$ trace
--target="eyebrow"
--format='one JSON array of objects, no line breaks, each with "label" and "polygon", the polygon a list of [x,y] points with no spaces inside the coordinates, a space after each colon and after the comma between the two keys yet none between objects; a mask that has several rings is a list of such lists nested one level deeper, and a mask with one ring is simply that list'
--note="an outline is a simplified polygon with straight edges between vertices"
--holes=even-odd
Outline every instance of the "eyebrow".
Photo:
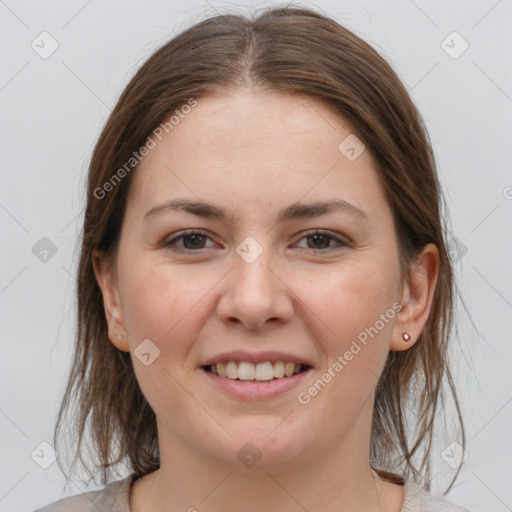
[{"label": "eyebrow", "polygon": [[[317,217],[335,211],[342,211],[353,216],[363,219],[369,220],[368,214],[358,207],[342,199],[336,199],[322,202],[316,202],[307,204],[296,202],[280,210],[278,217],[278,222],[295,219]],[[160,213],[168,211],[183,211],[203,218],[214,219],[218,219],[225,222],[233,218],[221,207],[201,201],[194,201],[186,199],[175,199],[152,208],[144,215],[144,221]]]}]

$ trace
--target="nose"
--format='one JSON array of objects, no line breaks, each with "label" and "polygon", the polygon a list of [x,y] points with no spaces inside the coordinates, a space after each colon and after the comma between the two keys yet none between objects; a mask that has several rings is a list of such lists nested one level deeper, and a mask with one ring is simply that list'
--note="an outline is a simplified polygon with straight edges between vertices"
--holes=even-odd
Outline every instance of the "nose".
[{"label": "nose", "polygon": [[292,298],[293,294],[274,264],[272,269],[270,260],[264,257],[265,251],[257,260],[250,263],[246,262],[242,257],[236,256],[233,270],[226,276],[223,292],[217,307],[217,314],[224,323],[232,324],[241,323],[248,329],[255,330],[263,328],[267,323],[286,323],[292,318],[294,311]]}]

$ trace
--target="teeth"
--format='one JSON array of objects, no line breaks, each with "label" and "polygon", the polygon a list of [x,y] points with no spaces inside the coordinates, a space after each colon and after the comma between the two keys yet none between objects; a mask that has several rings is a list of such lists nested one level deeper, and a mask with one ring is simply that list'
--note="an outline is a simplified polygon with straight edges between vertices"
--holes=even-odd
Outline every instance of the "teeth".
[{"label": "teeth", "polygon": [[219,363],[215,365],[211,365],[212,371],[215,371],[212,369],[216,368],[217,371],[219,376],[225,378],[226,376],[226,367],[224,363]]},{"label": "teeth", "polygon": [[274,377],[278,378],[282,378],[285,374],[285,367],[283,362],[281,361],[276,361],[273,366],[274,372]]},{"label": "teeth", "polygon": [[233,379],[237,379],[238,377],[238,369],[237,364],[233,361],[229,361],[226,366],[226,373],[228,378]]},{"label": "teeth", "polygon": [[274,378],[290,377],[300,372],[302,368],[302,364],[298,364],[291,362],[278,361],[273,364],[269,361],[261,363],[255,364],[246,361],[242,361],[238,363],[234,361],[230,361],[226,363],[218,363],[210,366],[211,372],[224,378],[244,380],[270,381]]},{"label": "teeth", "polygon": [[[256,365],[249,363],[241,363],[240,365],[244,364],[249,365],[249,364],[255,368],[255,380],[272,380],[274,377],[274,371],[273,366],[271,362],[263,362],[265,363],[260,363]],[[238,370],[240,371],[240,366]]]},{"label": "teeth", "polygon": [[[255,378],[255,372],[256,368],[255,365],[249,362],[240,362],[238,366],[238,378],[241,380],[254,380]],[[273,374],[272,377],[273,379]]]}]

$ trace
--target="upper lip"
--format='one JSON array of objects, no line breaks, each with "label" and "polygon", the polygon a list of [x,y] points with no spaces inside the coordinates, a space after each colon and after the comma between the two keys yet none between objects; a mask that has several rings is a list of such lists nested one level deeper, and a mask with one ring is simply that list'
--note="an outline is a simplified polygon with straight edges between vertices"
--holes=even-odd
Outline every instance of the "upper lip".
[{"label": "upper lip", "polygon": [[292,362],[309,366],[313,366],[310,361],[303,357],[279,351],[264,351],[256,353],[253,353],[242,350],[237,350],[235,351],[225,352],[211,357],[203,361],[199,366],[207,366],[221,362],[226,363],[230,361],[243,361],[252,362],[253,364],[262,363],[268,361],[274,363],[278,361],[288,362]]}]

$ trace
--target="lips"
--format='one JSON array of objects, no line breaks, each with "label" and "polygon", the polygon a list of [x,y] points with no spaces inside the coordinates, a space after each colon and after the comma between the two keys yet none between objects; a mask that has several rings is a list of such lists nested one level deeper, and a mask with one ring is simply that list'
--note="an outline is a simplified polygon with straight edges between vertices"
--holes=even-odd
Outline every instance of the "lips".
[{"label": "lips", "polygon": [[271,380],[260,381],[256,380],[243,380],[228,378],[224,378],[208,371],[204,368],[201,368],[201,373],[213,387],[219,391],[224,395],[241,400],[251,401],[260,400],[267,400],[291,392],[294,388],[298,387],[301,382],[311,374],[314,368],[310,367],[306,370],[288,377],[274,378]]},{"label": "lips", "polygon": [[219,354],[206,359],[199,364],[200,367],[206,367],[220,363],[226,364],[230,361],[234,361],[235,363],[246,362],[255,364],[269,362],[273,364],[279,361],[283,362],[284,364],[289,363],[301,364],[307,367],[314,367],[311,361],[303,357],[289,353],[274,351],[265,351],[254,353],[242,350],[236,350]]}]

